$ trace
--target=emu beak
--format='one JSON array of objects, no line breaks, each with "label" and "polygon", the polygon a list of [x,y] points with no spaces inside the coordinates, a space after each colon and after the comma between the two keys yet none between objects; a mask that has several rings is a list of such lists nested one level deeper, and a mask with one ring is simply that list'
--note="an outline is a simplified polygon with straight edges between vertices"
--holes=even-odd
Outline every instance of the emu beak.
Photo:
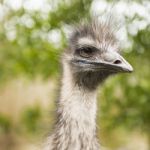
[{"label": "emu beak", "polygon": [[133,70],[132,66],[119,54],[116,52],[108,52],[101,55],[101,58],[93,61],[94,60],[80,59],[73,59],[71,62],[76,66],[82,68],[81,70],[85,70],[86,71],[91,70],[95,71],[93,70],[103,70],[108,71],[114,73],[132,72]]},{"label": "emu beak", "polygon": [[103,55],[104,61],[104,63],[103,61],[105,67],[107,66],[108,68],[115,71],[116,72],[131,72],[133,71],[133,67],[119,54],[116,52],[112,52],[109,54],[110,53],[106,53]]}]

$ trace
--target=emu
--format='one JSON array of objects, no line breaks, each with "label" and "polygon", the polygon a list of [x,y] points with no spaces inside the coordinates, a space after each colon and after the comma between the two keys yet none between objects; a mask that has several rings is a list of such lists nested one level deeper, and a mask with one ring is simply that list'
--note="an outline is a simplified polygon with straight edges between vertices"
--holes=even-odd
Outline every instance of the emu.
[{"label": "emu", "polygon": [[62,57],[63,71],[62,84],[61,89],[60,96],[57,107],[57,122],[56,122],[53,134],[48,139],[48,141],[44,150],[101,150],[100,145],[97,138],[96,117],[97,106],[96,104],[97,90],[98,86],[102,84],[104,80],[110,76],[114,75],[119,73],[132,72],[133,70],[132,66],[119,54],[119,45],[114,33],[113,29],[111,29],[110,23],[103,23],[96,20],[92,20],[91,23],[82,24],[75,28],[72,34],[69,39],[68,46]]}]

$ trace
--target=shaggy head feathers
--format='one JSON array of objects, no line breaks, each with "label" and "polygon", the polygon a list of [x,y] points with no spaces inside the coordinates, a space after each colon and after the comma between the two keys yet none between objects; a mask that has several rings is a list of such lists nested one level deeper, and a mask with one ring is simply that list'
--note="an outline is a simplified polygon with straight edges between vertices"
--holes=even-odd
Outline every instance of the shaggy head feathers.
[{"label": "shaggy head feathers", "polygon": [[74,30],[69,39],[69,49],[74,50],[79,47],[83,46],[87,46],[87,45],[96,47],[102,51],[107,51],[108,47],[115,47],[115,50],[118,50],[118,42],[114,34],[116,29],[115,29],[110,20],[106,22],[99,21],[97,18],[90,21],[92,23],[83,23],[80,25],[74,28]]}]

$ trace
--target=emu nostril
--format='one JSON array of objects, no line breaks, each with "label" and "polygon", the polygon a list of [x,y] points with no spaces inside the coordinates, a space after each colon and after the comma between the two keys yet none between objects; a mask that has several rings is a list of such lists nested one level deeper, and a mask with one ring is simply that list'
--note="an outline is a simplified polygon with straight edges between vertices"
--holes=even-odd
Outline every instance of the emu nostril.
[{"label": "emu nostril", "polygon": [[115,63],[113,64],[121,64],[121,60],[117,60],[113,62]]}]

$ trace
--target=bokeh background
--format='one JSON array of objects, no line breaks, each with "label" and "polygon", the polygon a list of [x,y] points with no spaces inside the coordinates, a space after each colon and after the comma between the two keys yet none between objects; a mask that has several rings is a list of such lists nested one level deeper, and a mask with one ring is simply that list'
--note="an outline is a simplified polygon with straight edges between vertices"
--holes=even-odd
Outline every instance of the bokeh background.
[{"label": "bokeh background", "polygon": [[103,0],[0,0],[0,150],[34,150],[36,147],[50,132],[55,119],[55,100],[58,96],[58,92],[60,79],[60,56],[66,46],[67,40],[67,36],[71,29],[71,25],[78,22],[84,18],[88,18],[92,15],[98,15],[103,16],[107,12],[113,12],[115,18],[121,26],[119,30],[116,34],[119,39],[124,56],[134,66],[134,72],[131,74],[123,74],[109,79],[100,91],[98,105],[98,115],[99,137],[105,150],[150,150],[150,0],[120,0],[116,1],[110,0],[107,1]]}]

